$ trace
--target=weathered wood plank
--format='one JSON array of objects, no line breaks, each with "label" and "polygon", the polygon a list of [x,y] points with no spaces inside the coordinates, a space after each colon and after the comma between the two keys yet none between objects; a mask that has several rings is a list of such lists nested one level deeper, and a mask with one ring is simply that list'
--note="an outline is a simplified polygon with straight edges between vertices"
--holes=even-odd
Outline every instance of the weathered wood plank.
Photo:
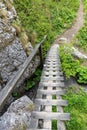
[{"label": "weathered wood plank", "polygon": [[49,70],[49,72],[45,71],[42,72],[43,77],[45,75],[52,75],[63,76],[63,73],[59,71],[53,72],[55,71]]},{"label": "weathered wood plank", "polygon": [[[44,120],[43,124],[43,128],[47,128],[51,129],[52,125],[51,124],[51,120]],[[43,111],[50,112],[52,111],[52,106],[47,106],[49,105],[45,106],[45,110]],[[46,99],[44,100],[52,100],[52,95],[46,95]],[[48,87],[47,90],[50,91],[51,90],[52,92],[52,88]],[[43,100],[43,99],[42,98],[42,100]]]},{"label": "weathered wood plank", "polygon": [[64,87],[64,82],[60,82],[52,83],[53,82],[49,83],[51,82],[47,82],[43,81],[45,82],[40,82],[39,85],[40,86],[42,87],[43,86],[56,87],[60,86],[58,87]]},{"label": "weathered wood plank", "polygon": [[33,118],[38,119],[53,120],[51,119],[62,120],[63,121],[70,120],[70,114],[68,113],[59,113],[45,112],[39,112],[33,111],[32,114]]},{"label": "weathered wood plank", "polygon": [[58,100],[54,99],[56,100],[46,99],[35,99],[35,103],[39,105],[45,105],[50,106],[54,105],[61,106],[67,106],[68,104],[69,103],[65,100]]},{"label": "weathered wood plank", "polygon": [[59,90],[61,89],[57,90],[49,90],[51,91],[47,90],[38,89],[37,94],[37,95],[41,94],[50,95],[64,95],[65,94],[65,90]]},{"label": "weathered wood plank", "polygon": [[59,121],[58,120],[57,125],[58,130],[66,130],[65,123],[63,121]]},{"label": "weathered wood plank", "polygon": [[55,76],[57,77],[48,76],[50,77],[42,76],[41,81],[49,81],[47,80],[52,81],[53,80],[60,81],[64,81],[64,78],[63,77]]}]

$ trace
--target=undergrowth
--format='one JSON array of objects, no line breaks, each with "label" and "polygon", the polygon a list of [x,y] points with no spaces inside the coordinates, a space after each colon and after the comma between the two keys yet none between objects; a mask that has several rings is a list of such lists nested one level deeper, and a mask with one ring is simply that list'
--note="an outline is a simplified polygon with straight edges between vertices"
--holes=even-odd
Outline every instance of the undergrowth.
[{"label": "undergrowth", "polygon": [[40,69],[37,69],[34,74],[33,78],[32,79],[28,79],[26,82],[25,90],[29,90],[30,88],[34,87],[36,83],[40,81],[41,71]]},{"label": "undergrowth", "polygon": [[82,64],[86,61],[74,58],[72,54],[73,50],[70,48],[72,48],[71,45],[67,45],[67,47],[65,44],[64,46],[60,46],[60,52],[61,64],[64,74],[65,72],[66,78],[70,78],[72,76],[76,78],[77,82],[83,84],[81,83],[86,84],[87,84],[87,66],[85,66]]},{"label": "undergrowth", "polygon": [[68,88],[67,91],[66,95],[63,97],[64,99],[68,100],[68,106],[66,107],[64,107],[64,111],[70,113],[70,121],[67,121],[66,124],[66,129],[69,130],[86,130],[87,128],[87,93],[83,91],[85,90],[81,89],[83,88],[77,87],[71,86],[73,87]]},{"label": "undergrowth", "polygon": [[15,99],[19,99],[17,98],[21,97],[21,95],[25,92],[29,92],[27,91],[34,87],[39,83],[41,75],[41,69],[39,68],[38,67],[32,77],[26,80],[25,83],[23,92],[21,92],[21,93],[17,91],[18,92],[13,92],[12,95]]}]

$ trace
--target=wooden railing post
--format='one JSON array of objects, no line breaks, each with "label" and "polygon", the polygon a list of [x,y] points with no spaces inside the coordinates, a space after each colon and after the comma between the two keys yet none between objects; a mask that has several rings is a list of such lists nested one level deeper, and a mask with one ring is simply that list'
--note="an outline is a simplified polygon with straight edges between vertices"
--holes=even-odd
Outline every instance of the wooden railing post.
[{"label": "wooden railing post", "polygon": [[40,61],[41,70],[43,67],[43,62],[42,53],[42,49],[40,45],[39,49]]}]

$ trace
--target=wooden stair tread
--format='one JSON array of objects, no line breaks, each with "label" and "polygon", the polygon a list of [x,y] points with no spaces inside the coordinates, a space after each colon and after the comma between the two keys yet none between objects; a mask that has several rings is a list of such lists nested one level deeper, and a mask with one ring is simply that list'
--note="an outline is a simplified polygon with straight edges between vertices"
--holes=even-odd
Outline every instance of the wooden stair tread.
[{"label": "wooden stair tread", "polygon": [[33,111],[32,113],[32,117],[36,119],[41,119],[50,120],[48,119],[53,120],[51,119],[62,120],[63,121],[70,120],[70,114],[68,113],[59,113],[55,112],[57,113],[49,112],[41,112]]},{"label": "wooden stair tread", "polygon": [[35,99],[35,104],[42,105],[48,105],[46,106],[52,105],[63,106],[67,106],[68,104],[69,103],[65,100],[63,100],[59,99],[61,100],[54,99],[56,100],[52,99],[54,100],[48,99]]}]

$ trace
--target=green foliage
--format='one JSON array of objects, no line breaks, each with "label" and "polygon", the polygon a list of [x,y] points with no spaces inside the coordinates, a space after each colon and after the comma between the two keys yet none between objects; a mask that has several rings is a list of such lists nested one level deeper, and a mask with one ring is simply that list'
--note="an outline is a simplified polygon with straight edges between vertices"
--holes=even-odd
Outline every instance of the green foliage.
[{"label": "green foliage", "polygon": [[80,30],[77,35],[76,38],[78,41],[77,43],[76,43],[78,47],[82,49],[86,52],[87,52],[87,0],[83,0],[84,8],[85,16],[85,20],[84,25]]},{"label": "green foliage", "polygon": [[66,46],[61,46],[60,49],[60,56],[62,64],[61,63],[62,67],[62,68],[64,72],[65,73],[67,78],[71,77],[69,76],[74,76],[75,77],[77,72],[76,71],[79,66],[80,63],[79,60],[74,59],[72,55],[71,56],[71,52],[74,50],[70,49],[70,47]]},{"label": "green foliage", "polygon": [[87,84],[87,66],[85,67],[86,66],[82,66],[78,68],[77,71],[77,76],[78,80],[76,80],[80,83],[82,83]]},{"label": "green foliage", "polygon": [[25,90],[29,90],[31,88],[35,86],[36,82],[38,82],[40,79],[41,74],[41,70],[39,69],[37,69],[34,74],[33,78],[26,81],[26,83]]},{"label": "green foliage", "polygon": [[12,96],[17,99],[19,97],[19,93],[18,92],[14,92],[13,91]]},{"label": "green foliage", "polygon": [[64,74],[65,72],[66,78],[69,78],[71,76],[76,77],[78,83],[82,83],[87,84],[87,67],[80,65],[82,64],[80,63],[85,61],[81,61],[76,59],[72,56],[72,51],[73,51],[70,46],[61,46],[60,48],[60,52],[61,64]]},{"label": "green foliage", "polygon": [[57,130],[57,120],[52,120],[52,130]]},{"label": "green foliage", "polygon": [[[52,120],[52,130],[57,130],[57,120]],[[52,106],[52,112],[57,112],[57,106]],[[53,94],[52,99],[56,99],[56,95],[54,95]]]},{"label": "green foliage", "polygon": [[52,112],[57,112],[57,106],[52,106]]},{"label": "green foliage", "polygon": [[[32,37],[34,30],[38,36],[37,39],[33,40],[36,44],[37,43],[43,39],[43,36],[47,34],[48,36],[47,42],[45,43],[44,47],[45,52],[46,52],[50,45],[56,37],[59,34],[63,32],[66,28],[70,27],[76,15],[77,10],[79,5],[79,0],[75,0],[74,2],[70,0],[63,0],[59,1],[55,0],[36,0],[30,1],[32,0],[14,0],[14,4],[17,11],[18,15],[23,27],[24,27],[29,37],[30,37]],[[31,38],[30,39],[31,43],[32,42]]]},{"label": "green foliage", "polygon": [[68,100],[69,105],[63,109],[65,110],[63,111],[71,113],[71,120],[67,122],[66,123],[67,130],[86,130],[87,128],[87,93],[86,93],[80,88],[79,88],[72,86],[72,88],[71,86],[64,97],[64,99]]},{"label": "green foliage", "polygon": [[27,80],[27,81],[26,85],[25,90],[29,90],[31,88],[35,85],[35,82],[30,80]]},{"label": "green foliage", "polygon": [[83,27],[82,27],[77,36],[78,41],[78,45],[77,43],[78,47],[79,47],[85,50],[86,52],[87,50],[87,24]]}]

